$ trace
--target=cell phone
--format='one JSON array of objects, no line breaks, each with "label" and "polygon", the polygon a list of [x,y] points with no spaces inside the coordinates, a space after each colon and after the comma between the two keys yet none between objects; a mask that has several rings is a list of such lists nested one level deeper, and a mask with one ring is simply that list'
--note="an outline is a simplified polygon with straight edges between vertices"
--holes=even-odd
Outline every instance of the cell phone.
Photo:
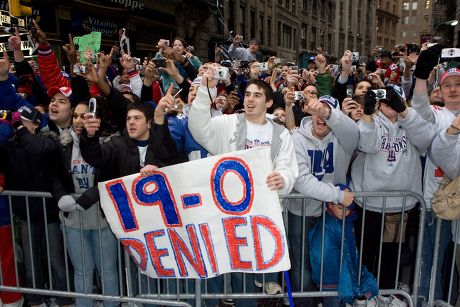
[{"label": "cell phone", "polygon": [[193,53],[194,51],[194,46],[188,46],[185,50],[190,53]]},{"label": "cell phone", "polygon": [[97,117],[96,116],[97,108],[97,102],[96,98],[92,98],[89,100],[88,107],[88,112],[92,114],[93,118]]},{"label": "cell phone", "polygon": [[353,86],[352,84],[348,84],[346,87],[346,93],[347,97],[352,97],[353,95]]},{"label": "cell phone", "polygon": [[166,63],[166,59],[162,58],[164,59],[152,59],[152,61],[155,65],[156,68],[165,67]]},{"label": "cell phone", "polygon": [[460,57],[460,48],[444,48],[443,50],[442,48],[441,58],[455,58]]},{"label": "cell phone", "polygon": [[170,46],[169,41],[169,40],[164,39],[164,42],[166,46]]},{"label": "cell phone", "polygon": [[275,58],[274,61],[275,66],[276,64],[280,64],[282,62],[281,59],[282,58]]}]

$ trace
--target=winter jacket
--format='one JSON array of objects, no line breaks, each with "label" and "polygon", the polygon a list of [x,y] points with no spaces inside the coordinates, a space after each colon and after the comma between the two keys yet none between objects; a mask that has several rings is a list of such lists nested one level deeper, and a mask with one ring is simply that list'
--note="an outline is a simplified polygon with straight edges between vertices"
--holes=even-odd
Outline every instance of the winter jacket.
[{"label": "winter jacket", "polygon": [[[25,127],[18,130],[15,137],[10,140],[7,145],[8,160],[6,174],[6,190],[33,191],[50,192],[50,171],[53,167],[53,163],[59,158],[59,139],[55,133],[50,132],[39,134],[31,134]],[[43,222],[44,219],[42,198],[29,198],[29,209],[31,221],[33,223]],[[22,197],[12,197],[13,212],[23,220],[27,219],[26,199]],[[47,198],[45,202],[46,204],[47,222],[52,223],[58,221],[58,208],[56,203],[52,198]]]},{"label": "winter jacket", "polygon": [[[80,147],[83,158],[86,162],[95,167],[100,168],[105,172],[109,172],[116,178],[138,173],[141,170],[139,150],[134,141],[130,139],[126,132],[121,136],[112,137],[110,141],[100,145],[98,136],[88,137],[84,130],[80,139]],[[161,125],[153,124],[150,133],[150,137],[145,160],[145,165],[154,165],[160,167],[174,164],[182,161],[179,157],[176,146],[170,135],[167,124]]]},{"label": "winter jacket", "polygon": [[[208,91],[206,87],[200,86],[189,112],[189,128],[192,135],[197,142],[213,155],[221,154],[239,150],[244,150],[247,132],[247,128],[246,119],[243,113],[211,117]],[[267,118],[273,126],[273,131],[271,145],[271,155],[274,171],[280,173],[284,180],[284,187],[277,192],[281,196],[286,195],[291,191],[298,176],[297,162],[293,144],[288,130],[280,125]],[[217,93],[216,88],[210,89],[212,97],[216,97]]]},{"label": "winter jacket", "polygon": [[[430,123],[434,124],[434,133],[437,134],[443,129],[449,127],[452,122],[459,113],[459,111],[450,110],[445,107],[434,106],[430,106],[428,94],[418,95],[414,94],[412,101],[412,106],[422,118]],[[433,195],[438,189],[444,174],[441,168],[432,161],[431,148],[430,150],[425,165],[423,179],[423,194],[427,209],[431,210],[431,202]]]},{"label": "winter jacket", "polygon": [[[344,234],[342,233],[343,221],[337,218],[327,211],[326,211],[324,227],[324,242],[323,239],[323,219],[320,219],[316,225],[308,232],[308,241],[310,248],[310,259],[312,270],[312,281],[320,287],[321,279],[321,259],[323,256],[323,268],[322,283],[324,289],[333,290],[337,290],[339,299],[344,303],[353,304],[354,298],[365,295],[368,300],[377,295],[379,291],[376,281],[373,275],[369,272],[365,266],[361,266],[361,270],[360,283],[358,283],[359,271],[359,253],[356,244],[353,221],[357,218],[355,214],[346,217],[344,224]],[[342,245],[342,234],[344,239],[342,264],[340,272],[340,264]],[[324,243],[324,253],[322,253],[323,241]]]},{"label": "winter jacket", "polygon": [[[354,191],[381,191],[408,190],[422,195],[422,170],[420,155],[430,146],[434,136],[434,126],[427,122],[410,107],[408,114],[404,120],[400,115],[397,122],[393,123],[380,112],[374,117],[373,123],[367,123],[362,120],[358,123],[360,134],[358,157],[353,162],[351,174],[352,182],[351,186]],[[401,211],[403,207],[403,197],[386,198],[386,205],[385,212],[392,213]],[[384,204],[383,198],[377,197],[367,198],[367,209],[377,212],[381,212]],[[415,198],[407,198],[404,209],[408,210],[414,207],[417,201]],[[358,204],[362,205],[362,199],[357,199]]]},{"label": "winter jacket", "polygon": [[330,117],[326,120],[326,124],[331,128],[331,132],[321,140],[312,135],[312,125],[311,117],[305,117],[302,121],[300,126],[293,135],[293,139],[296,153],[299,171],[299,176],[295,184],[294,189],[306,196],[304,211],[302,215],[302,200],[290,200],[288,211],[299,216],[321,216],[321,205],[323,201],[337,203],[343,202],[344,193],[335,184],[346,182],[346,175],[350,160],[358,144],[359,136],[358,128],[355,122],[344,114],[338,109],[332,109]]},{"label": "winter jacket", "polygon": [[43,83],[46,89],[54,86],[61,87],[71,87],[70,81],[65,78],[61,73],[61,69],[55,54],[51,49],[51,45],[47,44],[45,45],[41,44],[38,49],[38,63]]},{"label": "winter jacket", "polygon": [[179,153],[183,153],[187,156],[189,161],[204,158],[208,156],[208,152],[199,144],[195,140],[192,136],[188,127],[188,117],[182,114],[176,116],[172,116],[168,117],[168,125],[172,139],[173,139],[177,147]]},{"label": "winter jacket", "polygon": [[11,78],[4,81],[0,81],[0,110],[16,110],[23,106],[26,106],[30,108],[34,107],[26,100],[21,97],[16,91]]}]

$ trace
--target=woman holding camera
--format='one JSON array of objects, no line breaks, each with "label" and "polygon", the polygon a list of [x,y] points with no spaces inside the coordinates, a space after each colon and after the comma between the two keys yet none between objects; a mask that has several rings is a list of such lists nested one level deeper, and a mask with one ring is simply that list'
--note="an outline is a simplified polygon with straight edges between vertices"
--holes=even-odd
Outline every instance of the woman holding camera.
[{"label": "woman holding camera", "polygon": [[[421,194],[422,165],[419,156],[429,147],[434,136],[433,127],[421,118],[415,110],[407,107],[404,92],[400,87],[392,85],[375,90],[368,90],[364,97],[364,116],[358,123],[360,135],[358,147],[359,151],[357,157],[353,163],[351,172],[352,184],[352,189],[358,191],[393,191],[406,190]],[[380,289],[395,288],[399,244],[400,238],[405,239],[404,233],[407,216],[405,212],[415,207],[417,200],[413,198],[393,197],[384,199],[380,197],[366,197],[364,204],[362,199],[357,199],[358,204],[365,209],[364,237],[363,262],[371,272],[378,276],[379,241],[383,239],[382,261],[381,266],[386,269],[380,271]],[[402,220],[404,224],[403,233],[399,234],[399,224]],[[385,231],[381,234],[381,228],[383,220],[385,224]],[[390,228],[396,231],[391,233]]]}]

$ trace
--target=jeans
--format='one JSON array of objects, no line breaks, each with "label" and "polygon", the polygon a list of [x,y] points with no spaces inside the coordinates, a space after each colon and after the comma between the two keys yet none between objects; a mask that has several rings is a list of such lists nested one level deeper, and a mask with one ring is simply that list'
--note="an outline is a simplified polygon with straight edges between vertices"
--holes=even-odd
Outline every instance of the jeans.
[{"label": "jeans", "polygon": [[[87,293],[91,294],[93,289],[93,282],[94,268],[96,267],[102,282],[103,294],[117,296],[119,295],[118,273],[117,260],[117,247],[118,241],[111,231],[109,227],[102,228],[100,231],[101,238],[99,238],[99,230],[83,230],[67,227],[65,227],[67,248],[74,268],[74,275],[75,291],[79,293]],[[94,302],[90,299],[76,298],[76,305],[79,307],[92,307]],[[103,306],[118,306],[118,302],[105,300]],[[101,268],[101,252],[103,260]]]},{"label": "jeans", "polygon": [[[58,223],[48,223],[46,228],[48,233],[48,238],[46,235],[44,223],[30,223],[30,229],[26,220],[21,222],[21,227],[22,243],[24,255],[24,263],[26,275],[26,287],[33,288],[35,282],[35,288],[44,289],[47,282],[49,289],[64,291],[72,290],[72,285],[67,288],[65,265],[64,259],[65,255],[63,245],[63,241],[60,229]],[[26,299],[29,305],[41,305],[44,301],[44,296],[33,294],[27,294]],[[56,302],[59,306],[73,304],[73,298],[57,297]],[[47,280],[48,274],[46,270],[48,264],[47,257],[48,255],[51,268],[51,280]],[[49,243],[49,253],[47,256],[46,239]]]},{"label": "jeans", "polygon": [[[312,282],[309,244],[307,238],[309,230],[318,222],[319,217],[306,217],[298,216],[289,212],[288,215],[288,238],[291,250],[290,254],[291,256],[291,270],[290,270],[292,290],[295,292],[304,291],[316,291],[317,289],[313,282]],[[295,305],[304,306],[317,306],[316,298],[294,298]],[[302,221],[305,220],[305,238],[302,237]],[[302,239],[305,247],[304,252],[304,256],[302,259]],[[301,290],[302,280],[303,278],[303,287]],[[303,271],[302,268],[302,262],[303,264]]]},{"label": "jeans", "polygon": [[[427,301],[429,292],[431,276],[431,270],[432,266],[435,241],[436,223],[437,219],[432,211],[427,211],[425,218],[425,227],[424,231],[421,264],[420,286],[418,295]],[[446,251],[452,238],[451,229],[451,222],[446,220],[442,220],[441,225],[438,257],[436,267],[436,283],[434,295],[434,300],[443,299],[443,278],[441,278],[444,258]]]}]

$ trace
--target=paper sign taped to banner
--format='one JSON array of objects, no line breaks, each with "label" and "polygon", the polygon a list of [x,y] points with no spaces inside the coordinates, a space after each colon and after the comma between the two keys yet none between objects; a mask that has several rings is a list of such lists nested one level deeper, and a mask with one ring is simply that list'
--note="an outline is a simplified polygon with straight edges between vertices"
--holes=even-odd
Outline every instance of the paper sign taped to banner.
[{"label": "paper sign taped to banner", "polygon": [[208,278],[228,272],[250,272],[263,273],[283,271],[290,269],[288,248],[279,199],[277,193],[268,189],[266,179],[272,168],[269,148],[259,147],[162,168],[150,176],[142,177],[137,174],[105,182],[99,184],[101,205],[112,231],[128,251],[143,273],[153,278]]}]

